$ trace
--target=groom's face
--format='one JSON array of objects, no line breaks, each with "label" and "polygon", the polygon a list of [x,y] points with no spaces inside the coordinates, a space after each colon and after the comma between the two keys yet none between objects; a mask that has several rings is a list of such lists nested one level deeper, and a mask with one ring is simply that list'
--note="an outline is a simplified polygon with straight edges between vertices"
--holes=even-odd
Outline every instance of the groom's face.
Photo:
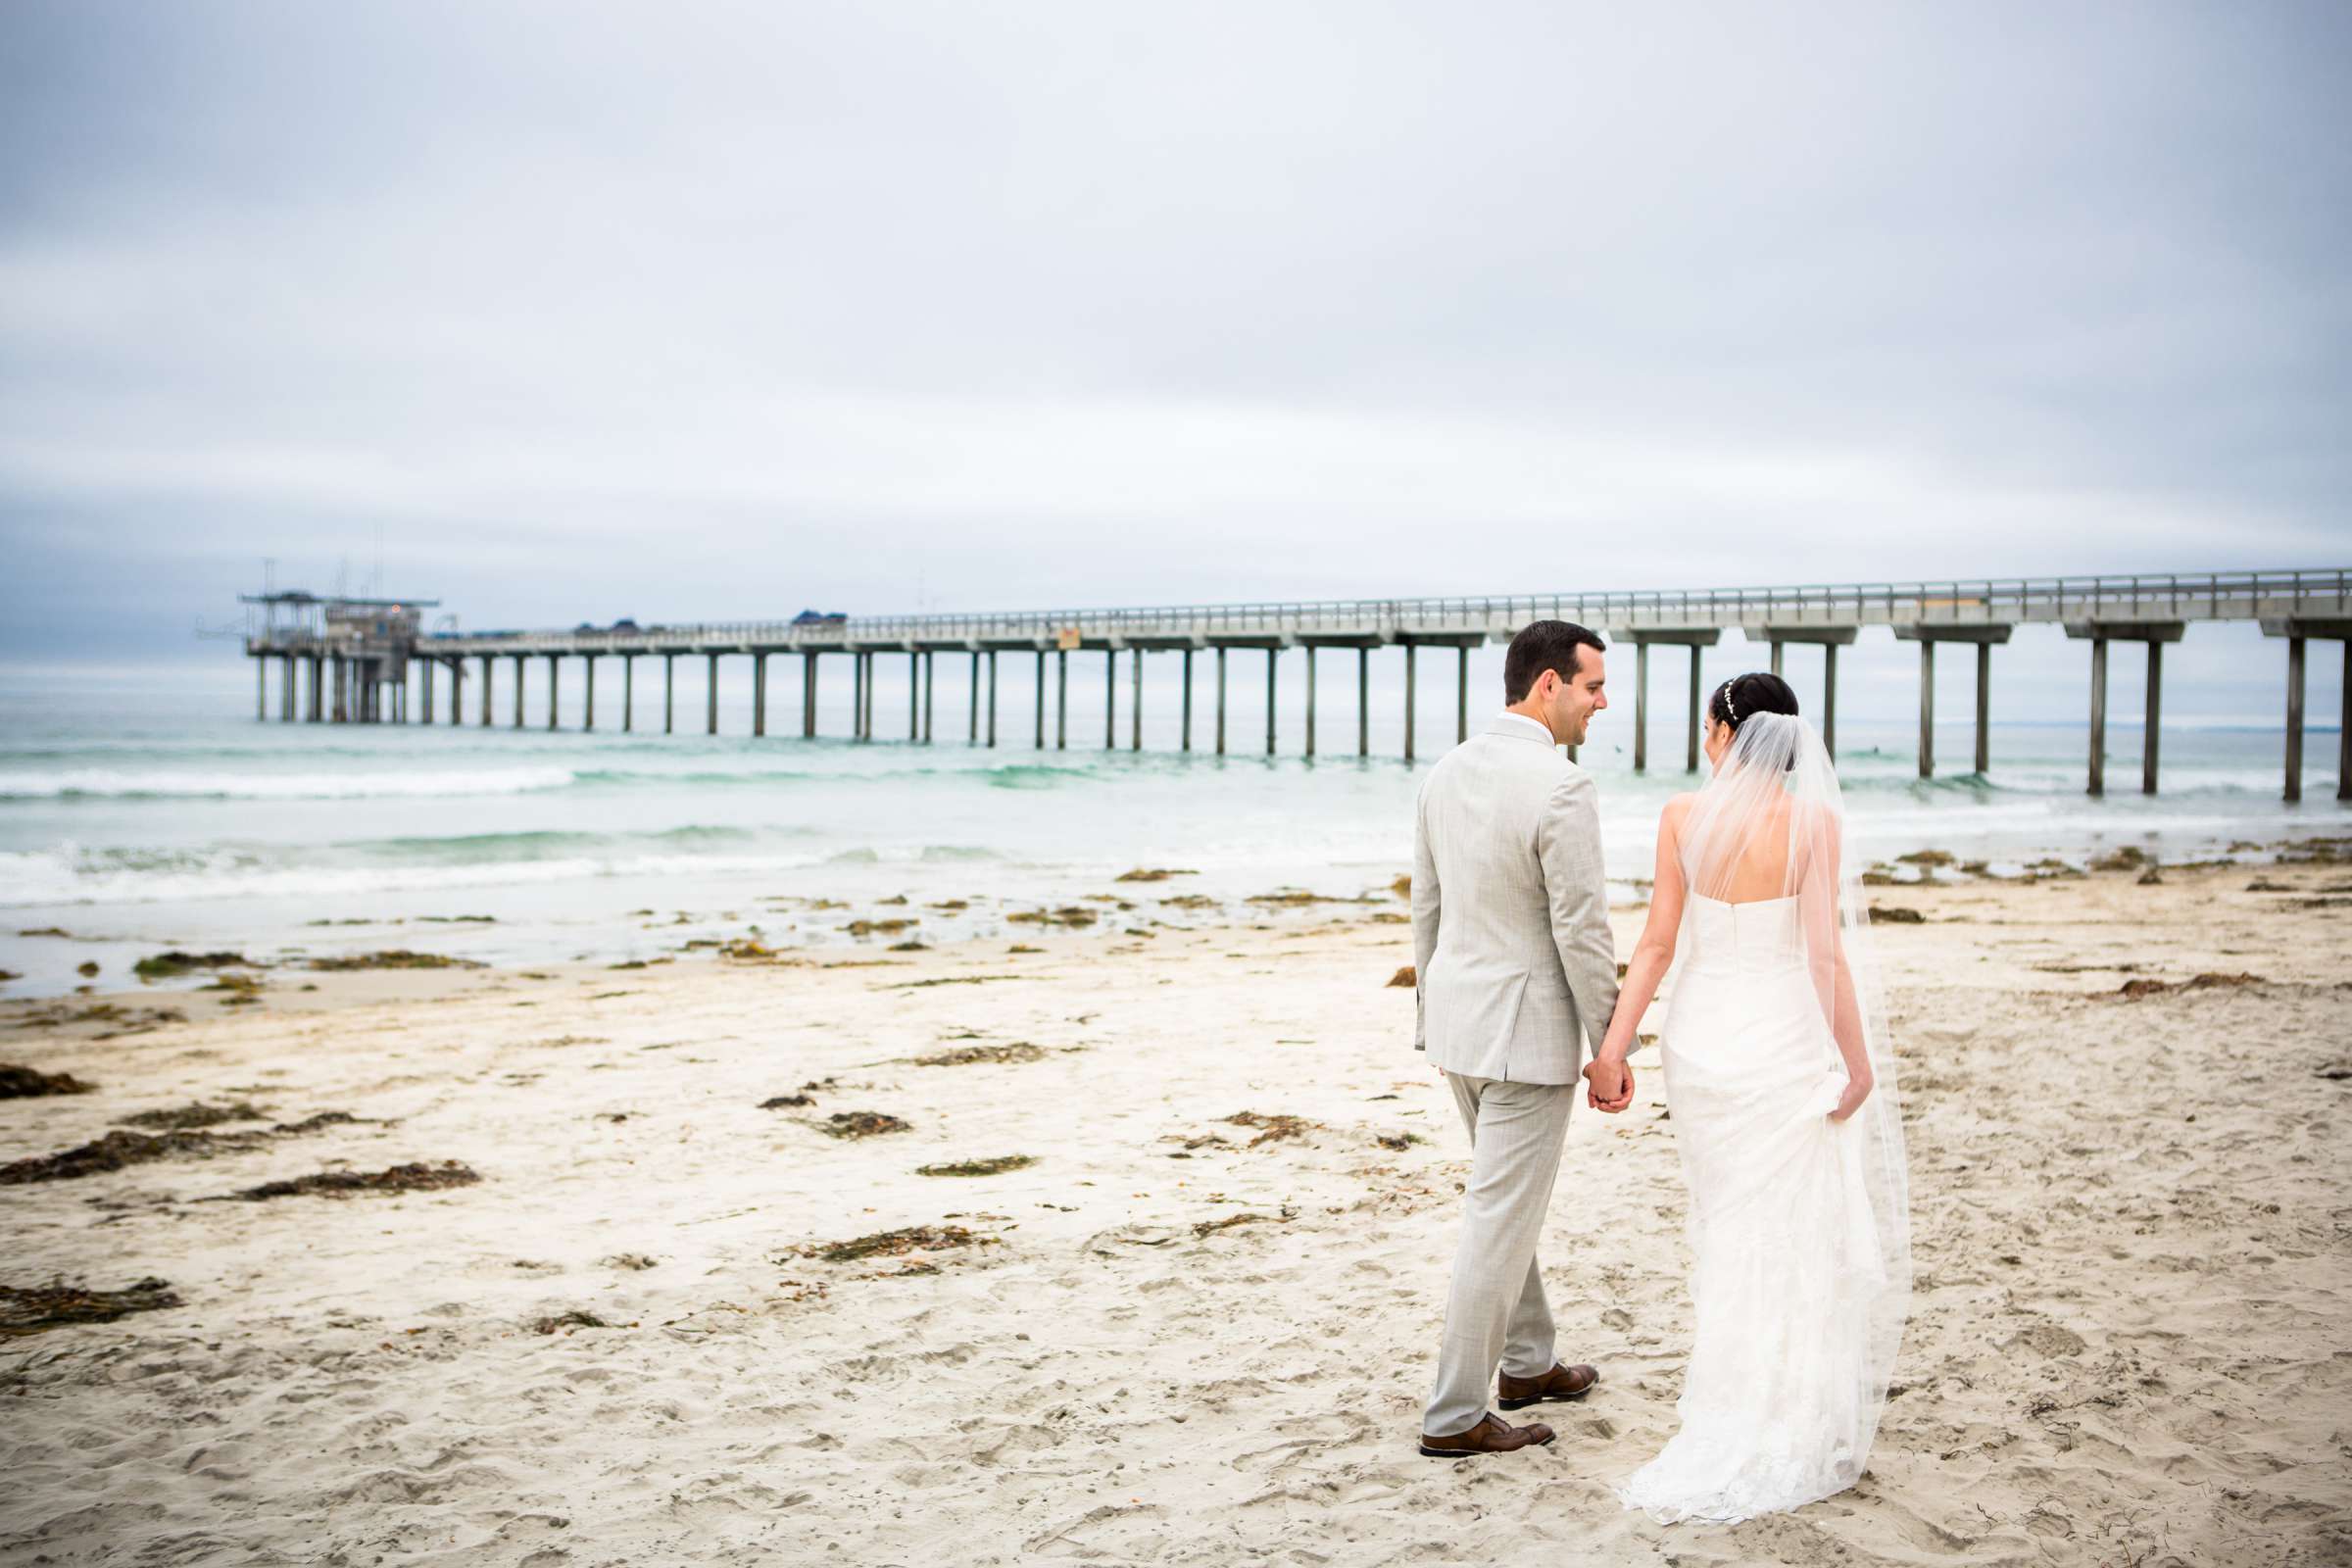
[{"label": "groom's face", "polygon": [[1608,706],[1605,694],[1605,662],[1602,652],[1581,645],[1574,651],[1577,662],[1574,674],[1564,679],[1549,671],[1544,678],[1558,683],[1546,703],[1546,724],[1563,745],[1583,746],[1592,716]]}]

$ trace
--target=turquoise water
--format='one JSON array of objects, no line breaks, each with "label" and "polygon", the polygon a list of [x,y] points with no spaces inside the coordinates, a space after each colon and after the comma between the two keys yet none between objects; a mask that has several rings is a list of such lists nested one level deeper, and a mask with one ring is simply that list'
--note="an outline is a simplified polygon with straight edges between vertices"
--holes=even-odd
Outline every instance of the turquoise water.
[{"label": "turquoise water", "polygon": [[[226,669],[92,672],[0,685],[0,963],[20,975],[8,995],[52,994],[81,982],[74,966],[93,957],[113,984],[132,957],[171,945],[272,956],[404,945],[501,960],[655,957],[692,938],[760,932],[772,946],[848,943],[847,922],[888,909],[936,941],[1025,930],[1005,915],[1117,891],[1137,907],[1102,906],[1095,937],[1153,919],[1285,918],[1244,901],[1284,888],[1378,898],[1408,864],[1410,805],[1420,772],[1453,740],[1452,700],[1424,701],[1418,768],[1394,756],[1356,759],[1352,682],[1325,688],[1317,760],[1298,757],[1304,713],[1279,713],[1281,756],[1265,758],[1262,685],[1236,680],[1231,756],[1177,753],[1177,694],[1154,681],[1143,753],[1132,752],[1124,684],[1113,752],[1102,749],[1102,680],[1072,694],[1069,750],[1033,748],[1033,687],[1005,681],[996,750],[966,745],[967,702],[943,676],[932,747],[906,743],[905,690],[877,705],[877,743],[752,737],[743,696],[722,707],[721,735],[548,731],[538,689],[519,732],[502,682],[496,728],[257,723],[249,669]],[[2107,799],[2084,796],[2086,734],[2080,724],[1996,725],[1990,774],[1916,778],[1914,724],[1843,723],[1840,765],[1858,843],[1874,857],[1934,845],[2004,865],[2132,843],[2172,858],[2352,828],[2352,811],[2335,801],[2333,730],[2310,734],[2304,804],[2283,805],[2276,728],[2189,725],[2164,735],[2164,794],[2140,797],[2137,727],[2111,726]],[[1651,735],[1671,767],[1632,772],[1630,716],[1624,704],[1602,715],[1581,759],[1600,782],[1608,861],[1624,898],[1649,873],[1652,824],[1664,800],[1687,787],[1679,711]],[[1966,766],[1974,738],[1965,722],[1938,729],[1938,756]],[[1138,865],[1198,873],[1149,886],[1112,881]],[[1376,707],[1376,744],[1398,747],[1394,704]],[[838,736],[849,727],[847,681],[821,726]],[[1196,746],[1210,744],[1206,685],[1196,710]],[[1207,897],[1214,907],[1187,910],[1157,902],[1176,895]],[[797,731],[797,712],[779,703],[770,722]],[[661,720],[640,683],[638,722]],[[600,691],[608,723],[617,720],[617,691]],[[700,689],[678,714],[700,728]],[[54,925],[75,940],[16,935]],[[913,907],[956,899],[961,911]]]}]

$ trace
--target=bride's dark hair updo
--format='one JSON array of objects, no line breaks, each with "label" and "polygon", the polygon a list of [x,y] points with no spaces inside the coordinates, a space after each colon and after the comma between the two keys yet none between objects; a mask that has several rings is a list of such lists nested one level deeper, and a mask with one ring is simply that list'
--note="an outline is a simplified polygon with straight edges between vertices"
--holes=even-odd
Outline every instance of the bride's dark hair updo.
[{"label": "bride's dark hair updo", "polygon": [[1758,711],[1794,715],[1799,711],[1796,696],[1791,687],[1779,675],[1767,672],[1749,672],[1734,677],[1718,686],[1709,702],[1707,710],[1712,717],[1736,730],[1742,721]]}]

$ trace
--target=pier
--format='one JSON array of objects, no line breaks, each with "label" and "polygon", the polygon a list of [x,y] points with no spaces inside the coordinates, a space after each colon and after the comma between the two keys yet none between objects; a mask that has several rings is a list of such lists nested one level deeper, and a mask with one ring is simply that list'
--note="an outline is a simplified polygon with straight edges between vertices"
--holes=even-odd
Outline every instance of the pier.
[{"label": "pier", "polygon": [[[280,721],[336,722],[494,722],[494,685],[502,662],[510,672],[514,727],[524,727],[529,664],[544,662],[546,727],[561,725],[564,662],[578,661],[581,727],[594,730],[599,660],[619,662],[621,729],[636,728],[635,662],[662,660],[662,732],[675,732],[674,662],[682,657],[707,660],[705,732],[716,734],[722,659],[750,662],[754,736],[768,736],[770,659],[800,660],[799,736],[815,738],[819,683],[829,658],[850,662],[854,741],[875,742],[878,661],[905,658],[909,673],[906,743],[933,743],[935,667],[941,655],[970,660],[967,745],[998,746],[1001,657],[1026,664],[1033,749],[1058,749],[1069,747],[1068,671],[1071,657],[1103,659],[1106,672],[1103,747],[1118,749],[1119,663],[1128,662],[1129,750],[1142,750],[1146,654],[1178,655],[1182,665],[1180,750],[1194,751],[1194,658],[1214,655],[1213,753],[1226,755],[1229,658],[1262,659],[1267,704],[1266,756],[1277,755],[1276,701],[1284,654],[1300,652],[1308,721],[1303,754],[1313,756],[1319,653],[1355,654],[1356,755],[1371,757],[1370,663],[1374,652],[1399,650],[1406,673],[1402,758],[1414,761],[1417,659],[1424,650],[1455,654],[1456,740],[1469,734],[1468,653],[1542,617],[1577,621],[1633,650],[1634,766],[1647,771],[1650,650],[1685,650],[1690,685],[1683,769],[1699,768],[1700,653],[1732,630],[1764,647],[1776,674],[1789,644],[1821,647],[1825,669],[1817,707],[1824,738],[1836,752],[1838,652],[1871,629],[1918,644],[1920,655],[1919,776],[1935,776],[1935,662],[1939,645],[1974,655],[1976,773],[1988,773],[1993,654],[2020,625],[2054,624],[2084,647],[2090,737],[2086,791],[2104,795],[2109,645],[2139,642],[2147,649],[2141,790],[2158,790],[2163,650],[2198,622],[2254,622],[2284,648],[2284,799],[2301,799],[2308,645],[2338,643],[2346,673],[2336,798],[2352,801],[2352,568],[1432,598],[795,619],[534,631],[423,631],[421,612],[438,602],[342,599],[288,592],[244,597],[259,616],[246,641],[257,669],[258,717],[270,718],[270,671],[278,669]],[[469,710],[464,683],[471,672],[480,690]],[[447,698],[436,703],[436,673],[446,676]]]}]

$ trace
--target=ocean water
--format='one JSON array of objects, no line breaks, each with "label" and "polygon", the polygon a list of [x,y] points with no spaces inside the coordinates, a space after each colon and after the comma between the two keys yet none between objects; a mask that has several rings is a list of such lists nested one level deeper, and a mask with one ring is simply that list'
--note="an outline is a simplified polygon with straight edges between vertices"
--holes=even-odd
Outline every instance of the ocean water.
[{"label": "ocean water", "polygon": [[[1157,690],[1138,754],[1121,693],[1116,750],[1104,750],[1102,698],[1072,702],[1069,749],[1034,748],[1030,688],[1007,682],[996,749],[967,745],[968,707],[943,685],[932,746],[906,742],[905,695],[877,707],[878,742],[798,738],[797,712],[773,720],[796,734],[753,740],[743,702],[722,707],[722,734],[660,734],[658,684],[639,682],[638,733],[548,731],[539,693],[520,731],[502,683],[495,727],[257,723],[250,675],[227,670],[90,673],[0,682],[0,955],[9,996],[59,994],[84,982],[75,966],[95,959],[102,987],[122,984],[135,957],[171,946],[277,957],[401,946],[508,962],[658,957],[692,940],[750,935],[779,947],[851,945],[850,921],[897,915],[934,942],[988,934],[1047,941],[1009,915],[1114,893],[1135,906],[1050,940],[1096,939],[1145,923],[1315,917],[1246,902],[1283,889],[1379,901],[1409,862],[1410,807],[1419,776],[1454,738],[1451,701],[1424,708],[1418,766],[1393,755],[1356,759],[1352,690],[1325,699],[1318,760],[1299,757],[1302,713],[1280,713],[1280,756],[1264,757],[1263,702],[1232,722],[1229,756],[1177,752],[1175,699]],[[2280,802],[2281,736],[2275,727],[2188,724],[2165,733],[2163,794],[2140,796],[2137,728],[2111,725],[2107,798],[2084,795],[2086,733],[2080,724],[1996,725],[1989,775],[1966,773],[1974,739],[1965,721],[1938,729],[1942,777],[1916,778],[1914,724],[1842,723],[1839,765],[1857,844],[1874,858],[1934,846],[2011,868],[2049,854],[2078,860],[2126,842],[2173,859],[2352,830],[2352,809],[2334,800],[2335,732],[2311,731],[2303,804]],[[1615,897],[1641,898],[1660,806],[1695,780],[1685,772],[1679,713],[1652,734],[1667,766],[1631,770],[1631,718],[1623,705],[1601,715],[1581,760],[1598,779]],[[1150,885],[1113,881],[1138,866],[1194,873]],[[837,737],[850,727],[846,688],[821,725]],[[679,729],[702,727],[700,692],[679,707]],[[1203,694],[1195,746],[1211,743]],[[606,690],[605,722],[617,721],[618,694]],[[1397,750],[1393,714],[1376,739]]]}]

